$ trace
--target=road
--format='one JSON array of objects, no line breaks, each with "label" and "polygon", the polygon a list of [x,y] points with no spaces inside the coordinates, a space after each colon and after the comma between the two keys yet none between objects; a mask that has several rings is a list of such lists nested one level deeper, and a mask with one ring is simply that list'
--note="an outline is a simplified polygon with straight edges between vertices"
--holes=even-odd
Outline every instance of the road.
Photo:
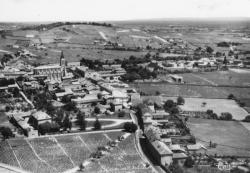
[{"label": "road", "polygon": [[[105,118],[98,118],[98,120],[102,122],[103,121],[113,121],[113,123],[105,125],[102,125],[102,128],[104,128],[102,129],[115,127],[123,123],[127,122],[131,122],[133,120],[127,119],[121,119]],[[96,118],[85,118],[86,121],[96,121]],[[74,131],[76,131],[80,129],[75,127],[74,127],[73,126],[71,130]],[[87,127],[86,130],[91,130],[94,128],[92,127]],[[72,122],[76,122],[78,120],[74,119],[73,118]]]},{"label": "road", "polygon": [[136,112],[131,111],[130,115],[133,122],[133,123],[137,125],[138,127],[137,131],[135,133],[135,144],[138,152],[142,159],[145,163],[149,163],[153,170],[153,172],[158,173],[165,173],[165,171],[159,166],[157,166],[153,165],[153,164],[144,153],[142,150],[140,143],[140,136],[141,130],[139,124],[138,126],[138,121],[136,116],[135,113]]}]

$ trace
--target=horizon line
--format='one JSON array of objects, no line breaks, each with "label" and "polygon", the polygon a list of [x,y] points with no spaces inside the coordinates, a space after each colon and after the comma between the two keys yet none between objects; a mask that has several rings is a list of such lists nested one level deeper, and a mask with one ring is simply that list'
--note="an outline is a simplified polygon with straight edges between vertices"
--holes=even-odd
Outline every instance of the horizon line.
[{"label": "horizon line", "polygon": [[124,22],[149,21],[194,21],[196,20],[200,22],[201,21],[247,21],[249,20],[250,22],[250,17],[168,17],[164,18],[145,18],[131,19],[109,20],[60,20],[34,21],[0,21],[0,23],[48,23],[65,22]]}]

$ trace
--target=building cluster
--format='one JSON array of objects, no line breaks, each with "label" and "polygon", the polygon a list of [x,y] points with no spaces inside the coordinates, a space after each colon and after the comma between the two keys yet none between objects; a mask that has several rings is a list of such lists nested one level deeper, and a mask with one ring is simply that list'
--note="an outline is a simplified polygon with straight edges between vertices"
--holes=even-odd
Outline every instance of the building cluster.
[{"label": "building cluster", "polygon": [[[28,72],[22,71],[22,74],[13,72],[8,76],[2,75],[2,79],[13,80],[14,84],[8,85],[1,88],[3,90],[3,94],[8,94],[8,92],[12,92],[10,88],[16,88],[20,94],[19,97],[29,106],[27,110],[17,110],[20,106],[13,102],[14,106],[10,104],[11,110],[7,112],[7,114],[10,120],[16,127],[13,131],[18,134],[17,129],[23,134],[30,137],[39,135],[38,126],[45,123],[52,123],[53,119],[57,116],[54,112],[50,113],[49,112],[44,105],[37,105],[38,101],[43,99],[46,100],[43,104],[51,103],[54,108],[59,109],[69,103],[75,104],[77,110],[84,113],[85,117],[93,117],[117,114],[120,112],[128,112],[132,104],[130,100],[139,95],[134,89],[129,87],[128,85],[120,81],[120,76],[127,72],[119,65],[104,65],[102,71],[94,71],[85,66],[81,66],[79,62],[67,62],[62,51],[59,64],[52,64],[35,67],[32,67],[32,70]],[[38,98],[41,92],[44,92],[49,96],[45,98]],[[76,114],[74,113],[70,116],[73,122],[76,118]],[[64,119],[66,116],[64,113]]]},{"label": "building cluster", "polygon": [[142,116],[144,127],[144,133],[147,140],[147,150],[156,161],[166,169],[168,169],[173,162],[178,163],[183,166],[187,158],[192,155],[197,153],[206,153],[207,148],[200,143],[196,143],[195,137],[191,135],[189,130],[184,121],[180,118],[178,116],[174,117],[168,113],[164,110],[159,108],[155,109],[155,106],[150,104],[148,105],[144,104],[139,106],[140,111]]}]

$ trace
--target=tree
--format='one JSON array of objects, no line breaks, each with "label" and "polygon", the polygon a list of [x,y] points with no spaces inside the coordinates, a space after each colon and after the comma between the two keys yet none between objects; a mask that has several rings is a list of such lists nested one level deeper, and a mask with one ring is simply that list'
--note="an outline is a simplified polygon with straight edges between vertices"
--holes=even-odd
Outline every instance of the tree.
[{"label": "tree", "polygon": [[169,167],[170,171],[173,173],[184,173],[184,171],[182,167],[176,162],[178,161],[173,161],[173,162]]},{"label": "tree", "polygon": [[42,135],[46,134],[47,133],[54,132],[58,132],[60,130],[60,126],[55,122],[50,122],[52,123],[46,122],[45,123],[39,124],[38,128],[38,132]]},{"label": "tree", "polygon": [[250,115],[248,115],[244,118],[243,122],[250,122]]},{"label": "tree", "polygon": [[94,123],[94,130],[100,130],[101,128],[101,124],[98,118],[97,117]]},{"label": "tree", "polygon": [[98,92],[97,97],[99,100],[102,99],[102,95],[103,94],[99,93]]},{"label": "tree", "polygon": [[61,127],[62,125],[62,121],[64,117],[64,113],[65,113],[62,109],[58,109],[56,112],[56,117],[54,117],[54,119]]},{"label": "tree", "polygon": [[14,135],[9,127],[0,127],[0,131],[4,139],[8,139],[10,137],[14,137]]},{"label": "tree", "polygon": [[61,100],[63,103],[68,103],[72,100],[71,99],[68,95],[64,95]]},{"label": "tree", "polygon": [[216,119],[214,120],[218,119],[218,115],[215,113],[213,113],[210,115],[211,119]]},{"label": "tree", "polygon": [[70,102],[72,101],[69,102],[65,105],[62,107],[67,111],[76,111],[77,110],[75,102]]},{"label": "tree", "polygon": [[19,89],[15,87],[13,91],[13,97],[18,97],[19,95]]},{"label": "tree", "polygon": [[114,103],[110,103],[110,110],[111,112],[115,112],[115,107]]},{"label": "tree", "polygon": [[235,96],[233,94],[229,94],[228,97],[228,99],[235,99]]},{"label": "tree", "polygon": [[54,116],[54,114],[56,110],[56,109],[52,104],[51,102],[48,102],[45,106],[46,111],[49,115]]},{"label": "tree", "polygon": [[180,96],[177,98],[177,105],[183,105],[185,102],[184,98]]},{"label": "tree", "polygon": [[164,105],[164,109],[167,111],[168,111],[175,106],[175,104],[173,100],[167,100]]},{"label": "tree", "polygon": [[225,55],[223,62],[224,65],[227,65],[228,62],[226,57]]},{"label": "tree", "polygon": [[100,114],[100,108],[99,107],[95,107],[94,110],[95,115],[96,114]]},{"label": "tree", "polygon": [[67,129],[71,130],[72,126],[72,123],[69,117],[69,115],[67,115],[64,119],[62,123],[62,125],[64,128],[64,130],[68,130]]},{"label": "tree", "polygon": [[208,109],[206,112],[208,115],[212,115],[213,114],[213,110]]},{"label": "tree", "polygon": [[123,117],[127,114],[123,111],[120,111],[118,114],[118,117]]},{"label": "tree", "polygon": [[227,112],[222,112],[220,118],[220,120],[224,120],[229,121],[233,119],[231,118],[233,118],[231,113]]},{"label": "tree", "polygon": [[10,106],[7,105],[5,108],[5,111],[8,112],[10,111]]},{"label": "tree", "polygon": [[137,129],[137,128],[136,124],[135,124],[131,122],[126,122],[124,125],[124,127],[125,131],[134,133]]},{"label": "tree", "polygon": [[184,164],[185,167],[189,168],[193,167],[194,163],[193,159],[189,156],[186,160]]},{"label": "tree", "polygon": [[209,46],[206,48],[206,50],[209,54],[213,53],[214,50]]},{"label": "tree", "polygon": [[196,139],[192,134],[188,142],[193,143],[191,144],[196,144]]},{"label": "tree", "polygon": [[86,130],[87,125],[87,121],[85,119],[85,113],[81,113],[80,110],[77,115],[77,124],[79,125],[81,130]]},{"label": "tree", "polygon": [[158,91],[156,91],[155,95],[156,94],[158,97],[161,93]]},{"label": "tree", "polygon": [[50,132],[50,123],[48,122],[44,122],[46,123],[39,124],[38,127],[38,131],[41,135],[45,135],[46,133]]},{"label": "tree", "polygon": [[176,107],[174,107],[170,109],[170,113],[173,114],[178,114],[179,113],[179,109]]}]

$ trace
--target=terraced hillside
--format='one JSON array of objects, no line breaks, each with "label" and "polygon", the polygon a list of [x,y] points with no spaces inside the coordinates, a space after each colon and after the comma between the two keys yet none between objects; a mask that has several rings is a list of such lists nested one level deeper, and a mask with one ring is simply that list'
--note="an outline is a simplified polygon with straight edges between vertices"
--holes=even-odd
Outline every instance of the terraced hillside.
[{"label": "terraced hillside", "polygon": [[[98,147],[107,145],[109,141],[115,140],[124,133],[120,131],[114,131],[110,132],[82,133],[77,134],[59,135],[27,139],[13,139],[0,142],[0,162],[13,166],[19,167],[24,170],[37,173],[62,172],[74,168],[86,160],[90,158],[90,154],[96,151]],[[130,135],[125,140],[120,142],[117,147],[115,147],[106,155],[99,159],[92,162],[85,168],[84,172],[100,172],[104,173],[113,172],[152,172],[151,169],[145,167],[145,164],[137,151],[134,139],[134,135]]]}]

